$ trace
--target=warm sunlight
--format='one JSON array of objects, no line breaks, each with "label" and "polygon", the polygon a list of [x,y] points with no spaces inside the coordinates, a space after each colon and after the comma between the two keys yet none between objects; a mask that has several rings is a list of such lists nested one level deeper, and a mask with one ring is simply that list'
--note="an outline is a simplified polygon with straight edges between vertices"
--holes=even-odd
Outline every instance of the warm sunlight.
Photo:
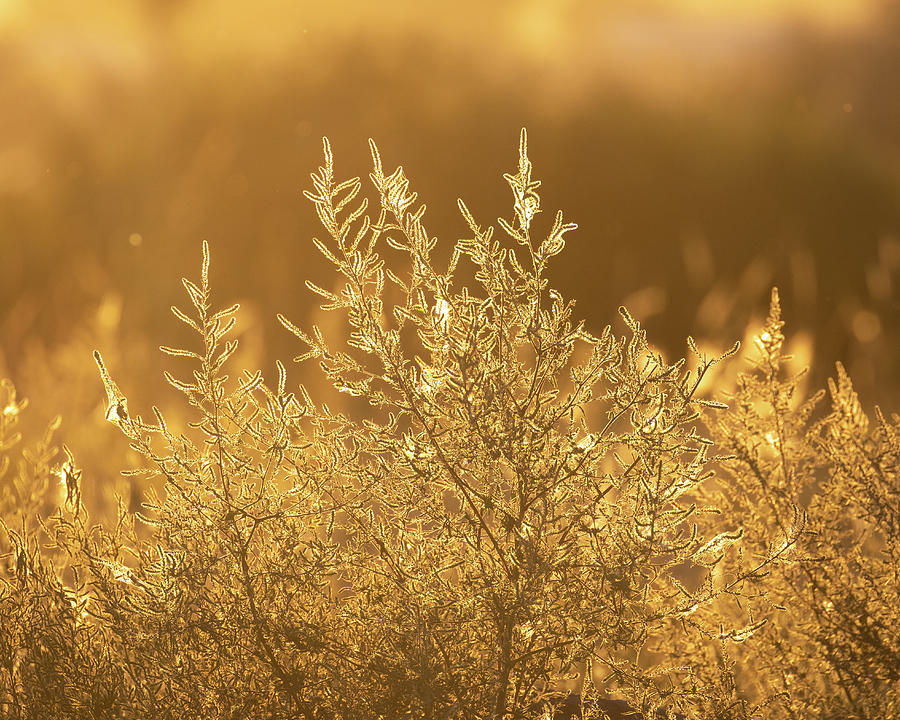
[{"label": "warm sunlight", "polygon": [[890,0],[379,0],[257,0],[0,0],[0,719],[18,720],[223,718],[257,720],[900,720],[900,322],[900,125],[900,5]]}]

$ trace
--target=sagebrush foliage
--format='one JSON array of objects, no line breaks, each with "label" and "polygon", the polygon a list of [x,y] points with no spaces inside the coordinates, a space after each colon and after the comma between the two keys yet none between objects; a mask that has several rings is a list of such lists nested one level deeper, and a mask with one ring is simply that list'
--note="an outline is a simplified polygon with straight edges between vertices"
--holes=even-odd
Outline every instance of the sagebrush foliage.
[{"label": "sagebrush foliage", "polygon": [[831,388],[833,411],[816,419],[816,397],[797,403],[795,378],[782,376],[782,327],[776,294],[751,371],[741,374],[728,406],[700,386],[709,369],[739,349],[708,359],[689,338],[692,361],[669,364],[652,349],[638,323],[623,308],[624,338],[607,327],[595,338],[547,281],[547,266],[574,227],[558,212],[545,235],[534,230],[542,207],[522,131],[517,171],[504,176],[513,193],[513,215],[497,221],[503,241],[458,202],[469,235],[455,244],[447,269],[437,267],[423,215],[401,167],[388,174],[373,143],[371,179],[381,207],[370,215],[359,179],[336,181],[330,145],[308,193],[328,237],[314,242],[344,283],[335,292],[307,283],[347,325],[343,339],[278,318],[306,347],[297,360],[317,359],[327,381],[359,405],[333,412],[303,387],[291,392],[282,363],[271,385],[257,369],[230,376],[236,305],[219,310],[212,303],[206,242],[199,282],[184,280],[190,307],[172,312],[198,336],[194,349],[160,348],[194,367],[188,378],[166,375],[194,413],[188,428],[171,429],[157,407],[150,422],[134,414],[99,354],[95,354],[108,401],[107,416],[146,462],[132,471],[164,482],[165,493],[148,496],[141,514],[121,508],[114,526],[90,525],[79,496],[82,478],[70,451],[56,470],[50,435],[9,472],[9,456],[17,447],[11,427],[22,408],[8,382],[0,426],[5,558],[0,595],[0,708],[5,717],[448,718],[534,718],[542,700],[579,682],[584,701],[601,694],[621,697],[648,717],[897,717],[900,532],[897,474],[900,418],[867,420],[841,367]]},{"label": "sagebrush foliage", "polygon": [[853,718],[900,718],[900,644],[896,630],[900,617],[900,418],[888,419],[876,407],[874,424],[865,414],[842,365],[837,364],[836,379],[828,382],[832,410],[824,414],[815,412],[826,394],[822,390],[807,398],[794,398],[798,378],[785,374],[779,297],[773,290],[770,314],[757,340],[758,353],[753,372],[739,375],[733,410],[722,418],[719,435],[723,449],[736,455],[723,474],[731,498],[730,511],[747,518],[759,536],[790,521],[792,505],[807,504],[809,520],[795,562],[778,565],[767,592],[786,608],[760,643],[749,648],[754,669],[766,668],[755,681],[781,691],[789,717]]}]

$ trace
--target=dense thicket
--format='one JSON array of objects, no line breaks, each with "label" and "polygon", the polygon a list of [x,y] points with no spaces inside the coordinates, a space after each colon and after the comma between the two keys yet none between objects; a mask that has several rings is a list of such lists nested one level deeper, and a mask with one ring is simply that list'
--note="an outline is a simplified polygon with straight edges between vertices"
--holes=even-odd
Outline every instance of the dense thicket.
[{"label": "dense thicket", "polygon": [[830,411],[819,394],[802,398],[797,377],[786,372],[778,295],[743,369],[704,383],[739,347],[710,358],[689,338],[690,361],[668,362],[650,346],[638,322],[623,308],[624,337],[608,327],[595,338],[574,315],[574,307],[549,285],[545,270],[575,226],[558,214],[545,225],[523,131],[516,172],[505,176],[513,195],[513,216],[498,220],[502,241],[459,203],[468,236],[455,244],[448,267],[438,268],[420,206],[401,168],[387,173],[373,143],[371,178],[380,207],[370,215],[359,179],[336,181],[330,147],[308,193],[328,236],[314,242],[341,278],[332,290],[307,282],[346,328],[332,338],[279,317],[334,388],[352,397],[346,410],[332,410],[303,387],[291,390],[283,364],[270,384],[260,371],[234,368],[236,305],[220,309],[211,300],[208,245],[204,244],[200,281],[183,281],[190,303],[173,314],[197,334],[193,348],[160,348],[192,371],[167,375],[193,417],[184,427],[171,427],[155,406],[150,421],[134,412],[97,352],[109,419],[144,460],[129,473],[147,474],[163,484],[135,514],[121,503],[116,522],[92,526],[81,502],[82,475],[73,452],[53,447],[52,433],[29,446],[14,431],[24,405],[5,381],[0,414],[1,541],[5,559],[0,588],[0,709],[5,717],[453,718],[533,718],[543,699],[575,686],[593,714],[621,699],[647,717],[750,718],[900,718],[900,646],[893,631],[900,622],[900,419],[865,415],[841,366],[830,387]]}]

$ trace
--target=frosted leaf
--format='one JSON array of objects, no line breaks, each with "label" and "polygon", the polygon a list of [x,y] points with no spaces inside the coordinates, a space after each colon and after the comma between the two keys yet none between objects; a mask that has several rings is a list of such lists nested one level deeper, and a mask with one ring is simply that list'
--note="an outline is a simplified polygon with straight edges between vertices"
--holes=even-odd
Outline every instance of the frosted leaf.
[{"label": "frosted leaf", "polygon": [[781,317],[781,306],[777,288],[772,288],[769,314],[764,325],[762,332],[754,338],[755,344],[763,357],[773,359],[779,357],[785,338],[783,332],[784,322]]},{"label": "frosted leaf", "polygon": [[537,199],[532,196],[526,196],[522,202],[522,213],[526,219],[526,221],[531,221],[538,210],[539,205]]},{"label": "frosted leaf", "polygon": [[133,575],[132,570],[121,563],[103,560],[100,562],[111,571],[113,578],[117,581],[129,584],[134,584]]},{"label": "frosted leaf", "polygon": [[93,354],[99,369],[106,393],[108,402],[105,414],[105,419],[110,422],[117,425],[121,428],[130,421],[127,408],[127,399],[119,389],[116,383],[112,380],[99,352],[95,350]]},{"label": "frosted leaf", "polygon": [[767,620],[762,620],[738,630],[727,633],[726,637],[736,643],[744,642],[754,635],[757,631],[767,624]]},{"label": "frosted leaf", "polygon": [[433,397],[436,392],[443,386],[446,376],[442,371],[434,369],[430,366],[424,366],[421,372],[421,380],[419,386],[420,390],[428,397]]},{"label": "frosted leaf", "polygon": [[696,612],[700,607],[700,603],[696,603],[684,610],[679,613],[679,617],[688,617]]},{"label": "frosted leaf", "polygon": [[3,408],[2,413],[5,418],[13,418],[19,414],[28,404],[28,400],[24,399],[18,402],[16,398],[16,390],[12,382],[4,378],[0,382],[0,387],[5,391],[6,397],[6,404]]},{"label": "frosted leaf", "polygon": [[65,592],[68,597],[69,603],[71,607],[77,614],[77,622],[80,624],[86,620],[88,616],[88,607],[91,599],[89,593],[77,593],[73,590],[66,588]]},{"label": "frosted leaf", "polygon": [[575,445],[574,452],[581,453],[587,452],[596,446],[597,442],[597,437],[595,434],[589,433]]},{"label": "frosted leaf", "polygon": [[711,539],[695,552],[693,558],[697,563],[705,565],[712,565],[716,564],[725,552],[736,542],[742,538],[743,534],[743,529],[738,529],[737,531],[720,533]]},{"label": "frosted leaf", "polygon": [[127,400],[123,397],[116,399],[108,405],[105,415],[105,419],[110,422],[119,425],[127,421],[128,419]]},{"label": "frosted leaf", "polygon": [[868,418],[863,410],[848,374],[842,364],[839,361],[836,365],[837,375],[837,382],[830,378],[828,380],[828,386],[834,408],[847,422],[851,426],[863,433],[867,431],[869,423]]},{"label": "frosted leaf", "polygon": [[66,506],[72,508],[77,515],[80,506],[81,496],[80,480],[83,472],[76,467],[74,458],[68,447],[63,445],[63,450],[66,457],[66,460],[56,472],[60,479],[60,483],[62,487],[66,492],[66,497],[65,502]]},{"label": "frosted leaf", "polygon": [[451,307],[449,303],[443,298],[438,298],[435,302],[433,312],[435,319],[435,325],[442,333],[446,333],[449,328]]},{"label": "frosted leaf", "polygon": [[667,502],[672,502],[689,490],[701,480],[697,475],[685,475],[678,478],[667,488],[660,498]]},{"label": "frosted leaf", "polygon": [[435,453],[434,449],[429,446],[422,443],[421,436],[415,436],[408,432],[403,435],[402,453],[409,460],[413,461],[424,460],[433,457]]}]

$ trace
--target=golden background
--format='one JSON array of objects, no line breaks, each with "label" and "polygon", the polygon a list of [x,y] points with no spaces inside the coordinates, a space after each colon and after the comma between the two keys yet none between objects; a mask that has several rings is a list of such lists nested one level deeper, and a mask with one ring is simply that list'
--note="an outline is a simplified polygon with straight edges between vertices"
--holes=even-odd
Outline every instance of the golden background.
[{"label": "golden background", "polygon": [[327,286],[332,276],[309,240],[319,232],[312,206],[299,194],[320,161],[322,135],[330,136],[341,177],[368,173],[366,137],[375,137],[388,166],[402,163],[428,209],[426,224],[445,250],[466,231],[455,204],[462,196],[482,224],[509,213],[508,189],[499,174],[514,167],[519,127],[526,126],[548,223],[557,207],[580,226],[553,267],[553,280],[595,330],[616,319],[615,308],[624,302],[669,356],[682,355],[687,333],[723,350],[763,316],[772,284],[781,288],[789,338],[819,387],[839,359],[846,364],[864,403],[900,411],[900,322],[900,10],[896,4],[851,0],[653,0],[477,2],[231,2],[208,0],[82,1],[0,0],[0,376],[9,376],[32,402],[36,424],[59,412],[66,418],[60,433],[96,477],[128,463],[115,432],[101,427],[104,395],[89,351],[99,347],[138,414],[179,402],[163,381],[157,345],[188,342],[168,308],[184,299],[179,278],[198,274],[201,239],[211,243],[218,304],[242,302],[240,366],[269,368],[301,350],[273,318],[279,310],[300,324],[320,321],[305,278]]}]

